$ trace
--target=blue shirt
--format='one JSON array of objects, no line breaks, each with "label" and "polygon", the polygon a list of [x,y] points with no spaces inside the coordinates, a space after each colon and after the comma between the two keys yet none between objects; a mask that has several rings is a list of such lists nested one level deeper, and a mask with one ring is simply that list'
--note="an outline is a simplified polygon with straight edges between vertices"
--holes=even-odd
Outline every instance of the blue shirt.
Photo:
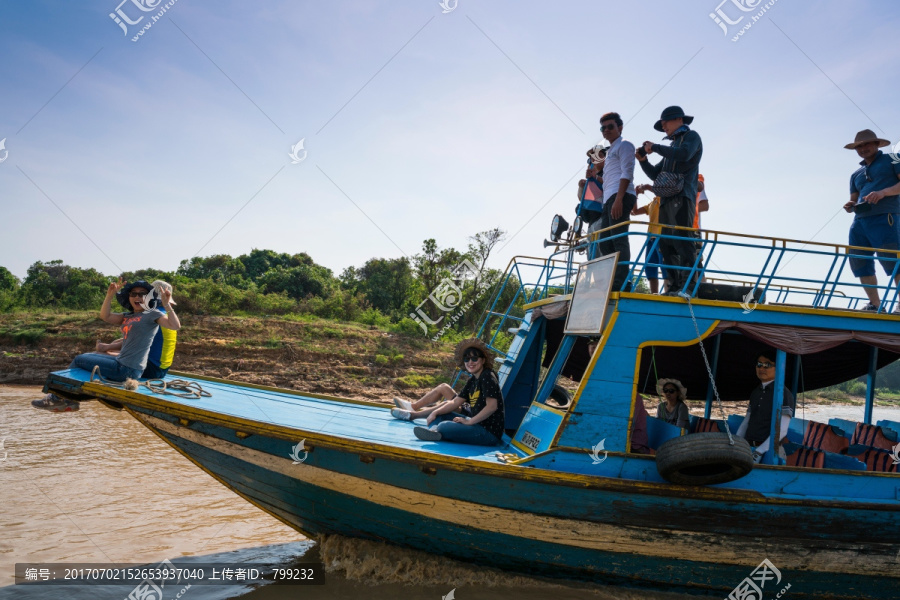
[{"label": "blue shirt", "polygon": [[900,195],[886,196],[875,204],[864,203],[864,198],[871,192],[883,190],[897,184],[900,173],[900,163],[894,164],[890,157],[879,150],[872,163],[867,166],[864,160],[860,162],[861,168],[854,172],[850,179],[850,193],[859,193],[858,202],[854,209],[857,217],[866,217],[889,213],[900,213]]}]

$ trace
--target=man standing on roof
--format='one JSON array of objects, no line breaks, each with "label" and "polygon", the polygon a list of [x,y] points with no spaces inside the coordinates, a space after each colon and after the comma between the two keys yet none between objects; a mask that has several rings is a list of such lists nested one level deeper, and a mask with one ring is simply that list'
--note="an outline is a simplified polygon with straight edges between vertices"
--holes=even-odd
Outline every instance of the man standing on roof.
[{"label": "man standing on roof", "polygon": [[[855,142],[845,145],[845,149],[854,149],[862,160],[861,167],[852,174],[850,180],[850,201],[844,205],[844,210],[855,214],[849,233],[849,245],[897,251],[900,246],[900,183],[900,162],[894,162],[878,148],[890,145],[888,140],[878,138],[873,131],[867,129],[856,133]],[[863,310],[878,311],[881,302],[874,263],[871,259],[859,258],[850,258],[851,271],[865,286],[869,302]],[[897,265],[897,260],[883,260],[887,258],[897,259],[897,252],[877,252],[881,265],[889,277]],[[853,255],[872,256],[875,252],[868,250],[852,250]],[[894,282],[900,286],[900,267],[894,277]],[[893,312],[900,312],[900,302]]]},{"label": "man standing on roof", "polygon": [[[671,141],[670,147],[646,141],[638,150],[636,156],[644,173],[656,183],[661,173],[665,172],[683,176],[681,190],[662,198],[659,215],[660,225],[671,225],[689,228],[693,226],[697,192],[700,160],[702,156],[702,141],[698,133],[688,128],[694,117],[685,115],[680,106],[670,106],[665,109],[654,126],[655,130],[667,133],[664,139]],[[686,269],[668,269],[670,282],[666,294],[675,295],[683,289],[692,287],[692,282],[687,282],[688,269],[692,267],[697,253],[693,231],[663,228],[663,235],[684,239],[660,239],[660,250],[666,264]],[[664,158],[657,165],[651,165],[646,156],[655,152]]]},{"label": "man standing on roof", "polygon": [[[754,449],[753,455],[754,461],[758,462],[764,453],[771,448],[770,431],[772,419],[772,409],[774,398],[774,381],[776,373],[774,358],[775,352],[771,350],[766,350],[757,357],[756,368],[756,374],[760,381],[760,385],[751,393],[746,415],[736,434],[745,438]],[[786,436],[795,407],[795,398],[788,388],[784,386],[780,430],[781,437]]]},{"label": "man standing on roof", "polygon": [[[601,228],[605,229],[628,221],[636,202],[635,188],[633,188],[635,153],[633,144],[622,137],[623,121],[618,113],[611,112],[603,115],[600,120],[602,135],[610,143],[603,166],[603,186],[604,207],[601,219]],[[613,291],[620,291],[626,279],[628,267],[625,263],[630,261],[630,242],[627,235],[628,224],[609,231],[601,232],[599,248],[602,255],[608,255],[618,251],[618,263],[613,283]],[[607,240],[612,236],[620,236],[611,240]]]}]

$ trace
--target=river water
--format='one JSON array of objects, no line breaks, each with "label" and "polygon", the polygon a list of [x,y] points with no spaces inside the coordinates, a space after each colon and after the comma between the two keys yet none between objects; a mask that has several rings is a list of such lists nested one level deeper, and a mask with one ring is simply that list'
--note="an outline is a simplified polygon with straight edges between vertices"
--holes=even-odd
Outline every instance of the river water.
[{"label": "river water", "polygon": [[[284,567],[310,561],[326,563],[326,584],[317,586],[196,586],[167,590],[163,600],[212,600],[231,598],[269,600],[293,598],[390,600],[401,596],[406,600],[443,598],[453,589],[460,600],[497,598],[599,600],[641,600],[687,599],[691,596],[595,585],[563,584],[519,576],[375,543],[337,537],[328,539],[320,546],[233,494],[125,413],[110,410],[95,402],[84,402],[78,413],[51,413],[30,408],[29,401],[41,395],[41,389],[33,386],[0,386],[0,600],[15,599],[117,600],[126,598],[134,586],[75,586],[57,587],[12,585],[15,562],[153,563],[185,557],[205,563],[262,563]],[[838,406],[807,409],[807,416],[861,418],[863,409]],[[877,408],[874,417],[900,420],[900,409]]]}]

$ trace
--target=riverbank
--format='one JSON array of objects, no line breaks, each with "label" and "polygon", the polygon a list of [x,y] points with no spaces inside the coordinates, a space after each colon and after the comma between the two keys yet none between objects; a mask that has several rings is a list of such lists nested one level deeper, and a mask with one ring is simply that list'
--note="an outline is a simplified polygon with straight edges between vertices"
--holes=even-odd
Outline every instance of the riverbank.
[{"label": "riverbank", "polygon": [[[394,396],[417,397],[438,383],[449,379],[453,372],[452,357],[453,343],[433,342],[421,336],[395,333],[377,327],[308,317],[222,317],[185,314],[181,316],[182,324],[172,370],[315,393],[324,393],[359,399],[388,400]],[[66,368],[74,355],[93,351],[97,341],[109,342],[117,337],[118,331],[97,318],[96,312],[0,313],[0,384],[43,384],[48,372]]]}]

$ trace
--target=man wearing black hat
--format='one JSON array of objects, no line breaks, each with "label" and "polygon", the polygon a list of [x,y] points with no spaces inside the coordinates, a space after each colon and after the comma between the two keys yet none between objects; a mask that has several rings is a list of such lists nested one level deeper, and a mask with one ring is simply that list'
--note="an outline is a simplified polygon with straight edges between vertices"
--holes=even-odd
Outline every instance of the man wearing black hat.
[{"label": "man wearing black hat", "polygon": [[[659,213],[659,224],[692,228],[698,184],[699,165],[702,154],[702,142],[699,134],[688,127],[695,117],[686,115],[680,106],[670,106],[665,109],[654,126],[656,130],[667,133],[665,138],[671,142],[669,147],[647,141],[635,152],[644,173],[656,182],[662,172],[683,176],[680,190],[671,195],[662,198]],[[693,282],[687,282],[688,272],[695,262],[697,249],[692,231],[663,228],[662,235],[678,237],[678,239],[660,239],[659,249],[666,264],[685,269],[667,269],[669,279],[668,294],[675,295],[684,288],[690,293]],[[656,152],[664,159],[653,166],[647,159],[647,155]]]},{"label": "man wearing black hat", "polygon": [[[850,201],[844,205],[845,211],[856,213],[849,234],[849,245],[855,246],[896,250],[900,244],[900,163],[894,162],[878,148],[890,145],[888,140],[880,138],[871,130],[867,129],[857,133],[853,143],[847,144],[844,148],[854,150],[862,160],[859,168],[852,175],[850,181]],[[881,302],[874,262],[864,258],[850,258],[851,270],[865,287],[869,302],[863,310],[878,311]],[[894,271],[896,261],[882,260],[881,265],[889,277]],[[896,252],[878,252],[879,259],[896,258]],[[870,250],[853,250],[851,254],[871,256],[875,253]],[[894,277],[896,283],[900,286],[900,269]],[[894,311],[900,313],[900,302]]]}]

